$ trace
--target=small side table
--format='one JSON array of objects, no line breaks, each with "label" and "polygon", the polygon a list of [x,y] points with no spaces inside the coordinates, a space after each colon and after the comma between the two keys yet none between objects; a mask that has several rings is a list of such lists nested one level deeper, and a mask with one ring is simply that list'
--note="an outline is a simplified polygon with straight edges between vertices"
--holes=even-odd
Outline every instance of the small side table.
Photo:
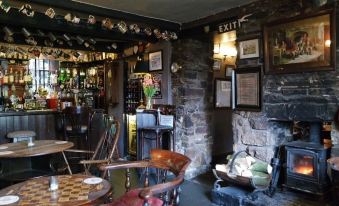
[{"label": "small side table", "polygon": [[[143,127],[139,129],[140,133],[141,143],[141,149],[140,147],[141,153],[141,159],[143,159],[144,151],[144,145],[145,139],[154,140],[156,141],[156,148],[158,149],[162,149],[162,145],[163,135],[165,133],[169,133],[170,135],[170,140],[171,144],[170,149],[171,151],[175,151],[175,143],[173,131],[174,130],[173,127],[168,126],[156,125],[154,126]],[[145,136],[145,133],[155,133],[155,138],[149,136]]]}]

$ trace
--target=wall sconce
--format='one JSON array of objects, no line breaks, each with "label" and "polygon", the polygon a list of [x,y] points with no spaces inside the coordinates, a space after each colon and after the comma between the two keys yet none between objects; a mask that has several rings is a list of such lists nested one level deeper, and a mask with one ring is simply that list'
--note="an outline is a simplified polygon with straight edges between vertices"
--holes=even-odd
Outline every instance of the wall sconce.
[{"label": "wall sconce", "polygon": [[220,44],[214,44],[213,53],[215,54],[219,54],[220,52]]},{"label": "wall sconce", "polygon": [[220,49],[220,54],[224,56],[225,58],[225,60],[228,56],[231,57],[235,57],[237,55],[237,51],[236,48],[228,46],[221,46]]},{"label": "wall sconce", "polygon": [[330,41],[329,39],[325,41],[325,47],[330,47],[331,45],[331,39]]}]

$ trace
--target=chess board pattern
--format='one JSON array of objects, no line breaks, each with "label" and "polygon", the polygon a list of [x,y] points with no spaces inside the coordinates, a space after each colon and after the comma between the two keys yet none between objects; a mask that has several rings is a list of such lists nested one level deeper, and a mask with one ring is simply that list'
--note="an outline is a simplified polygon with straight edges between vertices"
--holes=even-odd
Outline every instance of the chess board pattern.
[{"label": "chess board pattern", "polygon": [[21,187],[18,193],[21,197],[18,205],[25,206],[53,206],[59,205],[63,203],[70,202],[85,202],[88,200],[88,196],[90,192],[95,192],[100,190],[104,187],[102,183],[94,185],[90,185],[83,182],[84,178],[79,177],[71,180],[70,177],[58,177],[59,189],[54,191],[49,191],[49,180],[45,179],[42,181],[31,181]]}]

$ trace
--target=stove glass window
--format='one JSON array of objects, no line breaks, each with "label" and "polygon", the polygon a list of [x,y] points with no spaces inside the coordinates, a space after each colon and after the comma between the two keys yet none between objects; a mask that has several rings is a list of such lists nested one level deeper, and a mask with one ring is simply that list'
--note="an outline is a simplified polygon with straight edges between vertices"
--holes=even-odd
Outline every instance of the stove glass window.
[{"label": "stove glass window", "polygon": [[314,157],[309,155],[301,154],[292,154],[291,157],[291,167],[293,172],[299,174],[310,176],[314,176],[314,170],[315,172],[314,165]]}]

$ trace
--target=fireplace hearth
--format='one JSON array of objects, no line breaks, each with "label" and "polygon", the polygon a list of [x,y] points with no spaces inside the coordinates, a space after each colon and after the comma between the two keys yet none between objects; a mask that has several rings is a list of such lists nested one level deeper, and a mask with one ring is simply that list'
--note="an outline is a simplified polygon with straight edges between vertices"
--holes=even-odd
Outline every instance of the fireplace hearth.
[{"label": "fireplace hearth", "polygon": [[326,160],[330,157],[330,149],[326,148],[322,145],[314,142],[294,141],[285,144],[286,158],[286,164],[285,187],[301,191],[319,195],[323,195],[330,187],[330,183],[329,178],[327,174],[327,164]]}]

